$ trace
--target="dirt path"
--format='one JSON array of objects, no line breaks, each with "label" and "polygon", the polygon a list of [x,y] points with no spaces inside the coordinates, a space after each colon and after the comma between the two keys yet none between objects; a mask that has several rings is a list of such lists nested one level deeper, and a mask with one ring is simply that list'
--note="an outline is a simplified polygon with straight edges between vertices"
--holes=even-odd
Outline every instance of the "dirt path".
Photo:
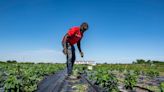
[{"label": "dirt path", "polygon": [[61,71],[57,73],[50,76],[47,76],[44,80],[39,83],[38,87],[37,92],[59,92],[60,89],[62,85],[62,83],[64,80],[66,76],[65,77],[66,71],[67,70],[62,70],[64,71]]},{"label": "dirt path", "polygon": [[95,92],[91,85],[83,78],[79,77],[80,78],[76,77],[79,75],[72,75],[68,78],[66,78],[66,70],[59,72],[53,75],[46,77],[43,81],[39,83],[38,87],[37,92]]},{"label": "dirt path", "polygon": [[70,78],[63,81],[65,82],[62,84],[64,84],[62,90],[59,92],[88,92],[89,87],[88,89],[89,86],[88,83],[87,83],[80,78],[81,79],[76,78],[76,76],[70,76]]}]

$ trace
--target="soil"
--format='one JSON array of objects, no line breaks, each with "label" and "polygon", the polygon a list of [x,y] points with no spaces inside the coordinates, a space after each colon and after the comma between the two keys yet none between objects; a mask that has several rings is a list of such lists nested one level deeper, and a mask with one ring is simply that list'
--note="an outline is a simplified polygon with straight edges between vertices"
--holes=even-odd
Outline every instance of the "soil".
[{"label": "soil", "polygon": [[66,70],[62,71],[61,71],[53,75],[49,76],[47,76],[44,80],[39,83],[38,87],[37,92],[95,92],[93,88],[92,88],[90,84],[81,77],[77,75],[72,75],[68,77],[66,75]]}]

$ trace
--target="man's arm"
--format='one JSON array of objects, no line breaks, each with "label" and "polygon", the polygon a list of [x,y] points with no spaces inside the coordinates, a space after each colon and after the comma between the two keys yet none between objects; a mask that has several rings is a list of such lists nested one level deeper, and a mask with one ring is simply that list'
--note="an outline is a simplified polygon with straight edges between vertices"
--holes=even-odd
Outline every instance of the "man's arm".
[{"label": "man's arm", "polygon": [[81,40],[79,40],[77,44],[78,49],[81,55],[81,57],[83,57],[83,53],[81,49]]},{"label": "man's arm", "polygon": [[79,52],[83,52],[81,50],[81,40],[79,40],[77,44],[77,45]]},{"label": "man's arm", "polygon": [[67,54],[67,50],[66,43],[68,38],[68,34],[66,34],[63,39],[62,44],[63,44],[63,48],[64,50],[63,49],[64,54]]}]

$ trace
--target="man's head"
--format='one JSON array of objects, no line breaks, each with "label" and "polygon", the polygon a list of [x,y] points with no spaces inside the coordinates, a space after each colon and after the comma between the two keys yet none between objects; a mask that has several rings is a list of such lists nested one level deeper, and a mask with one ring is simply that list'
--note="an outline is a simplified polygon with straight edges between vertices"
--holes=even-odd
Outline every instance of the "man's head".
[{"label": "man's head", "polygon": [[81,32],[85,32],[88,28],[88,24],[85,22],[81,24],[80,28]]}]

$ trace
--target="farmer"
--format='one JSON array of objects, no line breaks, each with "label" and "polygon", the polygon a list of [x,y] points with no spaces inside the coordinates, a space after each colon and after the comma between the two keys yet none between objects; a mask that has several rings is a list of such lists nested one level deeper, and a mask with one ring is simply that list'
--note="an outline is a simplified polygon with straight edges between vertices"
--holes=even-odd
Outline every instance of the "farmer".
[{"label": "farmer", "polygon": [[76,56],[75,58],[75,51],[74,44],[78,43],[77,44],[77,46],[81,56],[82,58],[84,55],[81,49],[81,40],[85,31],[88,29],[88,24],[85,22],[81,24],[80,27],[74,27],[70,28],[66,34],[63,38],[62,42],[63,48],[63,52],[66,56],[67,60],[67,72],[68,76],[70,76],[72,72],[73,67],[75,60]]}]

